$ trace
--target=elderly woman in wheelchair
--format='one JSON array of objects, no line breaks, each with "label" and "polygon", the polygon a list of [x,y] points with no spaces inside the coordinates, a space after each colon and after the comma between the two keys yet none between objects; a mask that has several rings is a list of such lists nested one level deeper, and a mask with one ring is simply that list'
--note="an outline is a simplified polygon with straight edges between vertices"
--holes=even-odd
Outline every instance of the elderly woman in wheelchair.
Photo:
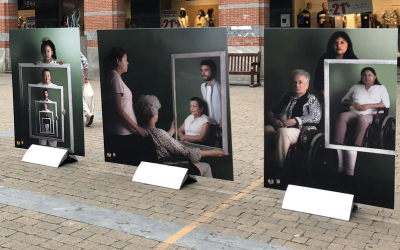
[{"label": "elderly woman in wheelchair", "polygon": [[267,123],[265,127],[266,147],[274,143],[275,151],[275,162],[274,164],[278,172],[284,170],[286,158],[290,145],[291,145],[297,142],[302,129],[305,125],[309,125],[309,129],[314,129],[320,123],[321,117],[321,106],[316,96],[307,92],[309,87],[310,77],[309,73],[301,69],[297,69],[292,72],[292,82],[293,92],[284,94],[278,103],[268,111],[266,115]]},{"label": "elderly woman in wheelchair", "polygon": [[161,104],[156,96],[148,95],[141,95],[135,105],[135,111],[137,115],[138,123],[146,129],[150,135],[155,146],[158,159],[168,157],[173,161],[163,163],[188,168],[191,166],[180,165],[180,161],[175,161],[170,157],[178,157],[183,156],[187,158],[188,164],[195,167],[199,170],[199,175],[207,177],[212,177],[210,165],[206,163],[200,162],[200,159],[204,157],[221,157],[229,154],[217,149],[215,149],[206,151],[195,148],[190,148],[186,147],[172,137],[173,131],[168,132],[155,127],[158,120],[158,111],[161,107]]}]

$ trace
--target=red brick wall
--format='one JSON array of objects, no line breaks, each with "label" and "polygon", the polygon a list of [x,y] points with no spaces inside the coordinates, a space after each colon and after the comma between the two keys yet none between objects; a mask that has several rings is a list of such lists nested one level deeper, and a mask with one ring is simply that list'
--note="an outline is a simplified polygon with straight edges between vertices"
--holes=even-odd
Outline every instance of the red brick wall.
[{"label": "red brick wall", "polygon": [[[219,10],[220,16],[220,26],[228,27],[233,26],[262,26],[267,27],[270,25],[269,20],[269,7],[254,7],[250,8],[230,8],[226,9],[222,8]],[[228,46],[263,46],[264,42],[264,37],[228,37]],[[220,6],[226,5],[253,4],[269,4],[270,0],[220,0]]]},{"label": "red brick wall", "polygon": [[[18,4],[16,3],[0,3],[0,16],[8,18],[11,17],[17,18],[18,16]],[[0,19],[0,33],[9,33],[10,28],[11,29],[17,29],[18,27],[18,20],[16,19]],[[7,41],[4,41],[0,42],[0,48],[9,48],[9,42]]]},{"label": "red brick wall", "polygon": [[[100,29],[116,29],[125,28],[125,18],[124,14],[110,14],[108,15],[88,15],[84,16],[84,21],[85,31],[96,31]],[[84,7],[85,13],[117,11],[125,11],[124,0],[112,0],[114,1],[106,0],[84,0]],[[87,47],[97,47],[97,40],[87,40]]]}]

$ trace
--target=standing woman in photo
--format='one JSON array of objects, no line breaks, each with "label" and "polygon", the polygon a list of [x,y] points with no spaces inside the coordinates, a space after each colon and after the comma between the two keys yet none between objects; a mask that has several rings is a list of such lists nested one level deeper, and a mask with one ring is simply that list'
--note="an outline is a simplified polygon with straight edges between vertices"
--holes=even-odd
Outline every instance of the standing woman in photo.
[{"label": "standing woman in photo", "polygon": [[104,69],[106,78],[105,87],[106,91],[103,94],[104,101],[108,104],[102,107],[106,116],[104,119],[105,141],[105,146],[110,145],[117,154],[116,156],[121,160],[121,163],[136,165],[140,163],[138,159],[142,157],[144,147],[143,143],[145,143],[143,138],[149,135],[147,131],[138,125],[134,109],[134,104],[132,98],[132,92],[120,76],[128,71],[128,58],[125,50],[120,47],[113,47],[104,61]]},{"label": "standing woman in photo", "polygon": [[324,83],[324,59],[358,59],[358,57],[354,54],[352,41],[346,32],[342,31],[336,31],[330,38],[327,45],[327,49],[325,53],[321,56],[318,62],[315,73],[314,86],[315,90],[316,90],[325,98]]}]

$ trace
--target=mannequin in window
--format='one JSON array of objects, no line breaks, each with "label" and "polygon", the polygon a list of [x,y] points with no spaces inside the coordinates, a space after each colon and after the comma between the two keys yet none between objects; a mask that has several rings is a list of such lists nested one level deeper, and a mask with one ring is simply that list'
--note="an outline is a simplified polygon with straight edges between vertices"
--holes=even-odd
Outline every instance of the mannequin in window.
[{"label": "mannequin in window", "polygon": [[370,27],[373,28],[382,28],[382,24],[377,20],[377,15],[375,14],[370,14]]},{"label": "mannequin in window", "polygon": [[322,5],[323,10],[317,13],[317,23],[318,23],[320,28],[325,28],[330,27],[329,20],[329,14],[328,5],[325,1]]},{"label": "mannequin in window", "polygon": [[189,25],[189,18],[185,9],[181,7],[178,19],[178,27],[183,28],[187,28]]},{"label": "mannequin in window", "polygon": [[209,8],[207,14],[205,18],[206,20],[206,27],[215,27],[216,25],[216,21],[213,8]]},{"label": "mannequin in window", "polygon": [[206,27],[206,24],[205,13],[203,9],[201,9],[198,11],[198,15],[195,19],[195,23],[194,27]]},{"label": "mannequin in window", "polygon": [[299,26],[299,27],[310,28],[311,21],[310,16],[310,11],[312,8],[312,3],[310,2],[308,2],[306,8],[302,11],[301,15],[302,14],[304,18],[304,24],[300,25]]}]

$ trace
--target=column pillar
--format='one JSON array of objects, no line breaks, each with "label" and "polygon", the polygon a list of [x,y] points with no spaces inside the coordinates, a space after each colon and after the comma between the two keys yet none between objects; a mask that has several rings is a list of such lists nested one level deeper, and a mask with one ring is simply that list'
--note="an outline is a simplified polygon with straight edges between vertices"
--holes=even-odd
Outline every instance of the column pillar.
[{"label": "column pillar", "polygon": [[98,77],[100,74],[98,64],[99,60],[98,55],[97,30],[102,29],[118,29],[125,28],[125,17],[124,0],[84,0],[84,24],[85,34],[87,37],[87,57],[89,64],[89,77]]},{"label": "column pillar", "polygon": [[18,28],[18,0],[5,0],[0,2],[0,58],[5,58],[0,63],[0,72],[11,71],[10,53],[9,34],[9,30]]}]

